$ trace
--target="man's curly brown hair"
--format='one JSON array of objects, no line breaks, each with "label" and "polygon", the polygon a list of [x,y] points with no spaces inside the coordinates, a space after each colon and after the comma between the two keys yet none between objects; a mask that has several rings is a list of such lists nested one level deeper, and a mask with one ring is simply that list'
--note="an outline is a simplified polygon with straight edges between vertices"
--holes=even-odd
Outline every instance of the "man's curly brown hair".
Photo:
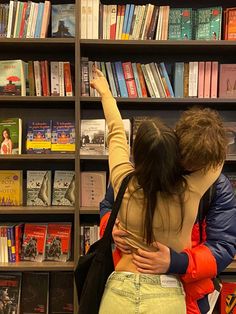
[{"label": "man's curly brown hair", "polygon": [[181,163],[186,170],[193,171],[203,169],[207,170],[211,167],[216,167],[223,163],[226,157],[227,143],[226,133],[221,118],[217,111],[207,108],[202,109],[194,107],[184,112],[176,125],[176,133],[178,138],[181,157]]}]

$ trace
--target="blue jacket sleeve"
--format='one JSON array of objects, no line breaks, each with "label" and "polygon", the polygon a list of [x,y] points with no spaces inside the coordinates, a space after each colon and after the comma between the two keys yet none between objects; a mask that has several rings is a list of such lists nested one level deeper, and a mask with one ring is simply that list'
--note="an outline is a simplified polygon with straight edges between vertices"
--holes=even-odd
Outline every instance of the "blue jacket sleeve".
[{"label": "blue jacket sleeve", "polygon": [[112,187],[111,184],[110,184],[105,195],[105,197],[100,203],[100,220],[108,211],[109,213],[112,209],[112,208],[114,201],[114,192]]}]

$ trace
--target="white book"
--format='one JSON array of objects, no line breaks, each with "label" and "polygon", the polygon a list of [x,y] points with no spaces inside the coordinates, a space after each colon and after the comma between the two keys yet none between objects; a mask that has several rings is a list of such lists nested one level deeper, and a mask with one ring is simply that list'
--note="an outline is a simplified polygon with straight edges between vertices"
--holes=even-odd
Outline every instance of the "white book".
[{"label": "white book", "polygon": [[[121,40],[123,27],[124,19],[124,15],[123,13],[120,17],[120,21],[119,26],[118,35],[117,39],[120,40]],[[125,13],[125,5],[122,5],[121,14],[122,12]]]},{"label": "white book", "polygon": [[13,13],[14,1],[12,0],[10,0],[9,7],[8,21],[7,30],[7,38],[11,38],[12,22],[13,17]]},{"label": "white book", "polygon": [[[121,15],[120,16],[121,12],[121,7],[123,6],[119,5],[120,9],[120,13],[118,10],[118,9],[117,7],[117,12],[116,27],[116,33],[115,38],[117,41],[118,37],[120,25]],[[120,14],[118,16],[118,11]]]},{"label": "white book", "polygon": [[155,39],[158,40],[162,39],[161,38],[162,28],[163,12],[164,9],[163,6],[160,6],[159,11],[157,26],[156,35]]},{"label": "white book", "polygon": [[103,39],[107,39],[107,19],[108,9],[108,5],[105,5],[104,3],[103,8],[103,32],[102,37]]},{"label": "white book", "polygon": [[92,16],[93,10],[93,0],[87,0],[87,11],[86,9],[87,16],[86,23],[87,21],[86,30],[86,35],[87,39],[93,39],[93,14]]},{"label": "white book", "polygon": [[81,123],[81,129],[80,150],[80,154],[83,155],[104,155],[105,153],[105,119],[93,119],[95,120],[89,119],[91,120],[82,120]]},{"label": "white book", "polygon": [[93,27],[92,34],[92,38],[95,39],[99,39],[99,0],[93,0],[92,13],[92,18],[93,22],[92,27]]},{"label": "white book", "polygon": [[150,65],[151,64],[147,64],[145,65],[149,79],[152,86],[152,88],[156,98],[160,98],[160,94],[155,81]]},{"label": "white book", "polygon": [[38,8],[39,4],[38,3],[34,3],[33,19],[32,20],[30,32],[30,38],[34,38],[35,31],[37,18],[38,14]]},{"label": "white book", "polygon": [[111,30],[112,24],[114,28],[116,26],[117,10],[117,5],[110,5],[111,9],[110,10],[110,16],[109,31],[109,39],[111,39]]},{"label": "white book", "polygon": [[30,38],[31,33],[31,29],[33,21],[34,8],[35,4],[34,2],[31,2],[30,11],[28,19],[27,29],[26,34],[26,38]]},{"label": "white book", "polygon": [[80,10],[81,14],[80,29],[80,38],[82,39],[86,39],[87,37],[87,0],[81,0],[81,8],[80,6],[81,12]]},{"label": "white book", "polygon": [[193,83],[192,81],[193,85],[192,87],[193,89],[193,97],[197,97],[198,91],[198,62],[196,61],[194,62],[193,63]]},{"label": "white book", "polygon": [[60,95],[59,80],[59,62],[57,61],[52,61],[50,62],[51,74],[51,96],[58,96]]},{"label": "white book", "polygon": [[34,72],[35,84],[36,96],[42,96],[42,92],[41,75],[40,62],[38,61],[33,61],[34,68]]},{"label": "white book", "polygon": [[65,96],[65,91],[64,76],[64,62],[60,61],[59,62],[59,96]]},{"label": "white book", "polygon": [[144,16],[146,6],[144,4],[141,8],[140,12],[139,13],[138,19],[137,26],[134,37],[135,40],[138,40],[139,38],[140,31],[142,26],[142,23]]},{"label": "white book", "polygon": [[142,10],[142,6],[140,5],[136,5],[135,8],[135,13],[134,11],[135,16],[135,20],[133,29],[132,33],[131,33],[129,38],[131,39],[135,39],[136,37],[135,38],[136,34],[136,31],[137,29],[140,16],[140,11]]},{"label": "white book", "polygon": [[50,206],[51,204],[51,171],[27,171],[27,206]]},{"label": "white book", "polygon": [[108,5],[107,7],[106,22],[106,39],[110,39],[110,33],[111,17],[111,13],[112,5]]},{"label": "white book", "polygon": [[141,39],[143,40],[145,39],[144,36],[147,26],[147,23],[150,18],[149,16],[151,15],[153,11],[154,5],[150,4],[148,4],[147,7],[147,12],[146,17],[144,23],[143,30],[141,35]]}]

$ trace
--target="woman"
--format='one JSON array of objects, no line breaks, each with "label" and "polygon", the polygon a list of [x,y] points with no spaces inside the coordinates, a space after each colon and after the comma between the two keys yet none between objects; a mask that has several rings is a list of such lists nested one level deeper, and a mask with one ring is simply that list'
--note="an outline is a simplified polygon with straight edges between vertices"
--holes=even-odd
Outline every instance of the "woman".
[{"label": "woman", "polygon": [[[141,124],[137,132],[133,147],[133,154],[134,166],[130,163],[128,149],[122,120],[106,80],[101,72],[97,70],[98,77],[91,82],[91,86],[97,90],[102,97],[102,104],[109,131],[108,141],[109,145],[109,166],[111,182],[116,195],[123,179],[127,174],[132,172],[133,176],[125,193],[119,213],[120,227],[128,232],[127,241],[134,251],[138,248],[143,248],[147,250],[153,250],[151,242],[158,241],[172,248],[178,252],[191,245],[191,236],[192,228],[196,218],[199,202],[202,196],[220,174],[226,154],[226,134],[222,131],[219,138],[217,160],[211,161],[202,169],[194,172],[189,175],[183,176],[180,161],[179,143],[173,130],[169,128],[159,121],[146,121]],[[184,293],[180,280],[177,276],[156,275],[149,275],[139,274],[133,262],[131,254],[123,254],[115,269],[114,273],[109,277],[100,307],[100,313],[121,313],[124,309],[128,313],[157,313],[162,314],[186,313]],[[221,121],[216,119],[217,127],[223,127]],[[208,153],[209,144],[205,152],[200,154]],[[211,117],[215,119],[215,113]],[[192,170],[190,164],[188,170]],[[207,126],[203,124],[202,129]]]},{"label": "woman", "polygon": [[12,154],[12,150],[13,146],[12,141],[10,135],[10,130],[7,128],[5,128],[2,132],[2,139],[0,153],[3,154]]}]

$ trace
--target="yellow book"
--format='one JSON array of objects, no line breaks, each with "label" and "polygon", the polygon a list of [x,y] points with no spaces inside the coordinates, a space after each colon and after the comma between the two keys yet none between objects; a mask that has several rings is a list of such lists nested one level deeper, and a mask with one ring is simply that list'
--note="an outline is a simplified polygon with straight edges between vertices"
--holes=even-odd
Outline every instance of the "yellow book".
[{"label": "yellow book", "polygon": [[22,171],[14,170],[1,170],[0,173],[0,206],[18,206],[22,205],[23,194],[22,189]]}]

